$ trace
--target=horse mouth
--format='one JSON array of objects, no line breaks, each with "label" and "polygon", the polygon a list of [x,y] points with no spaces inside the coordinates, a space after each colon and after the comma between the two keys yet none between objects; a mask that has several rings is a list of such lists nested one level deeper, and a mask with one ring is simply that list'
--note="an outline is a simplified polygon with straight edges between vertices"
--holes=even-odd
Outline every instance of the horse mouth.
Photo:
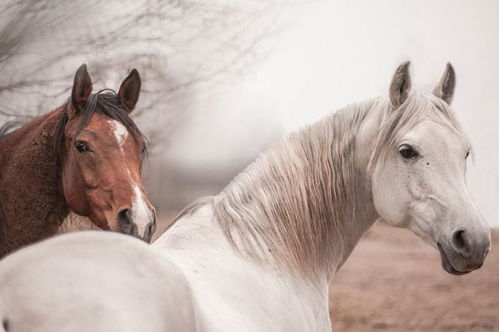
[{"label": "horse mouth", "polygon": [[463,275],[468,273],[472,271],[460,271],[454,268],[449,259],[445,251],[439,242],[437,244],[441,256],[441,260],[443,269],[449,273],[455,275]]}]

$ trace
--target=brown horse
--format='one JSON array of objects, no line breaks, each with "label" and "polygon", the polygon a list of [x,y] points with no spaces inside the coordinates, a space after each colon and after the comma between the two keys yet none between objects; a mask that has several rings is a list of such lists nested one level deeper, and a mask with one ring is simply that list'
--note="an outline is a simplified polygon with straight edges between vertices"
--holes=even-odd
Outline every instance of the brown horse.
[{"label": "brown horse", "polygon": [[141,238],[149,242],[156,228],[154,208],[146,197],[141,179],[142,164],[146,150],[146,140],[129,116],[138,101],[141,83],[138,72],[134,69],[122,83],[117,94],[110,90],[103,90],[91,95],[92,83],[85,64],[76,71],[71,97],[64,105],[35,119],[18,129],[8,134],[4,132],[0,138],[0,257],[17,248],[55,234],[65,218],[71,212],[87,217],[101,229],[121,232]]}]

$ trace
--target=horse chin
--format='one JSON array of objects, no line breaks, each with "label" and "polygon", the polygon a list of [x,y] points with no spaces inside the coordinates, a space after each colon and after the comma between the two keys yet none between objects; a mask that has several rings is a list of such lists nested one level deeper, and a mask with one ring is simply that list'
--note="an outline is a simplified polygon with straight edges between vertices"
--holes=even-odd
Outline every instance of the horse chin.
[{"label": "horse chin", "polygon": [[437,244],[441,256],[441,260],[443,269],[447,272],[454,275],[463,275],[468,273],[472,271],[460,271],[454,268],[454,267],[451,263],[445,251],[439,242]]}]

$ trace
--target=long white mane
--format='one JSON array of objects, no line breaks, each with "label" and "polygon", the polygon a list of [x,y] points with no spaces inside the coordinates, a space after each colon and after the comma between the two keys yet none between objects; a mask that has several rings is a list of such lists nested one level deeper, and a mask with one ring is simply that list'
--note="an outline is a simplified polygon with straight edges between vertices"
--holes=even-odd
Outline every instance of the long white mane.
[{"label": "long white mane", "polygon": [[290,136],[278,146],[263,154],[251,165],[234,179],[230,185],[215,199],[214,206],[215,215],[229,239],[236,238],[242,242],[244,251],[254,256],[267,252],[281,261],[302,268],[309,266],[325,266],[324,258],[330,256],[324,253],[341,253],[346,242],[341,227],[344,220],[355,218],[356,206],[352,210],[350,202],[355,202],[356,197],[354,180],[355,164],[355,136],[369,108],[373,105],[373,101],[350,106]]}]

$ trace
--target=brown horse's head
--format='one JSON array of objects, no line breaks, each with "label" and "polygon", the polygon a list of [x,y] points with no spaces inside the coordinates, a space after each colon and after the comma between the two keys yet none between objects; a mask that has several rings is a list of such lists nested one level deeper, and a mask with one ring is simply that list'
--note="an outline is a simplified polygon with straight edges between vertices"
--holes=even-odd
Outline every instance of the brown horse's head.
[{"label": "brown horse's head", "polygon": [[129,116],[138,101],[141,83],[138,72],[134,69],[122,83],[117,94],[110,90],[104,90],[92,95],[92,84],[85,65],[81,65],[75,75],[71,98],[67,104],[58,129],[58,141],[57,148],[60,158],[58,163],[60,171],[64,195],[70,209],[77,214],[88,217],[99,227],[132,235],[149,242],[155,230],[155,210],[145,194],[141,178],[142,163],[146,149],[146,140]]}]

